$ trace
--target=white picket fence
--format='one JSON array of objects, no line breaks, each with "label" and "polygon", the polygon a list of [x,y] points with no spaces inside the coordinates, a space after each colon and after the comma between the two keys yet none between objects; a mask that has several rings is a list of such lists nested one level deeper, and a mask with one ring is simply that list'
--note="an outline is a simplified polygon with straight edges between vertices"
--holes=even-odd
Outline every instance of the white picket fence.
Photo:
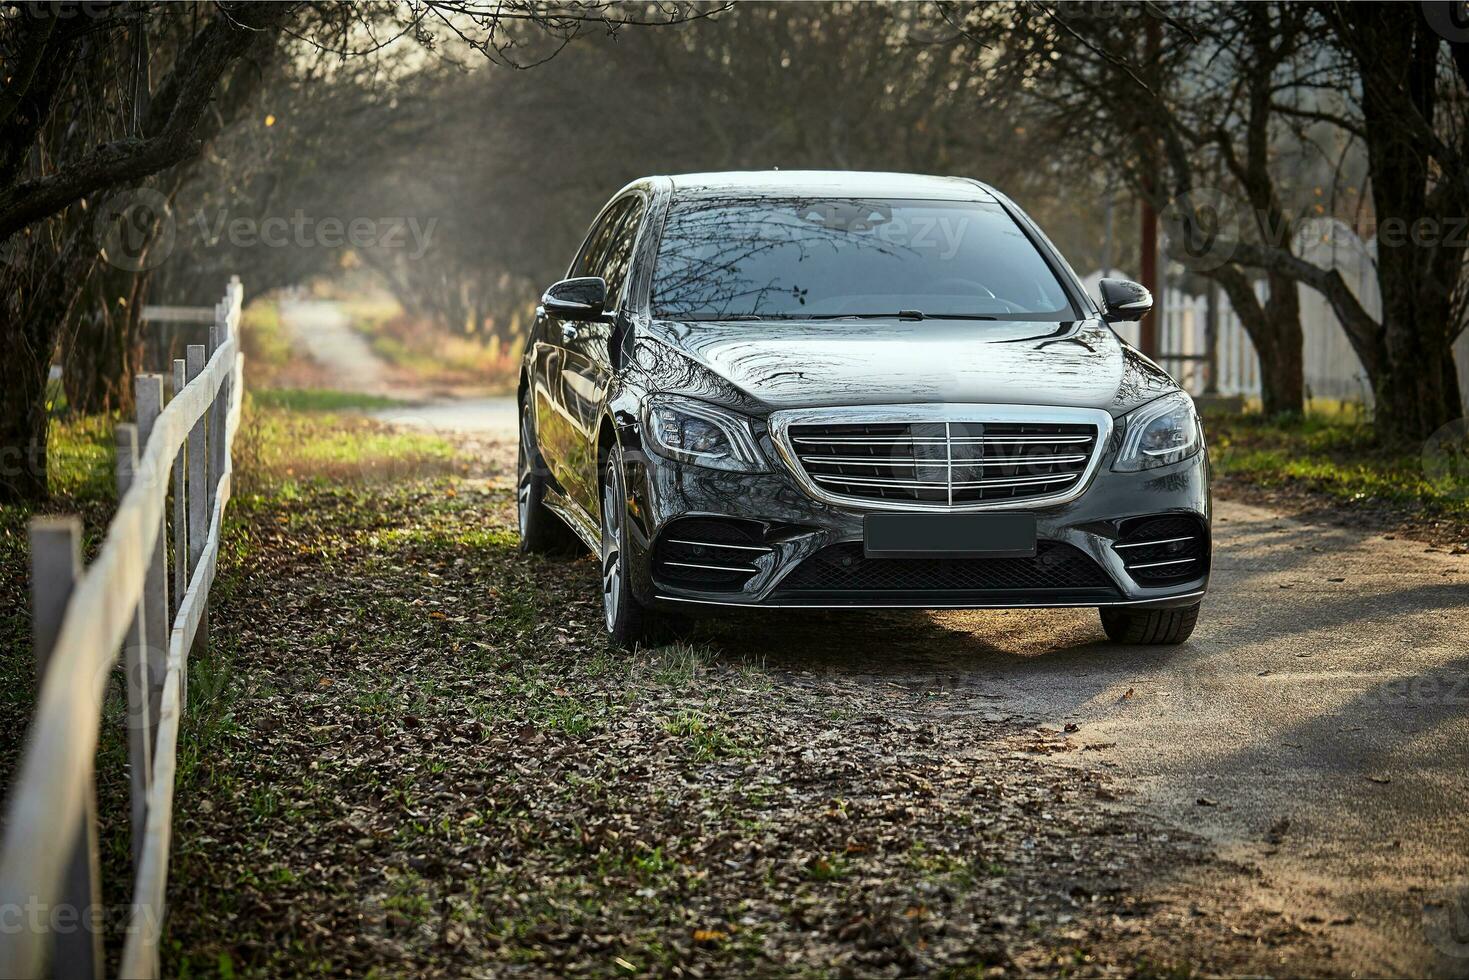
[{"label": "white picket fence", "polygon": [[[236,342],[243,290],[235,277],[214,312],[209,345],[190,345],[185,359],[173,361],[172,396],[165,408],[161,375],[137,375],[137,423],[117,426],[119,503],[94,562],[81,569],[79,521],[75,517],[34,519],[30,526],[33,628],[38,674],[37,705],[8,802],[0,861],[0,908],[8,918],[0,937],[0,977],[101,977],[104,967],[93,768],[104,702],[117,662],[122,659],[127,697],[133,871],[132,900],[119,974],[128,978],[157,977],[169,858],[177,737],[186,702],[188,653],[207,641],[207,605],[231,483],[231,452],[242,398],[242,360]],[[172,525],[174,601],[169,603],[169,483],[173,490]]]},{"label": "white picket fence", "polygon": [[[1312,396],[1372,405],[1372,394],[1368,378],[1328,302],[1319,292],[1304,286],[1297,286],[1304,345],[1303,368],[1308,393]],[[1203,359],[1208,353],[1207,324],[1208,297],[1192,296],[1171,287],[1165,290],[1156,312],[1162,365],[1192,394],[1203,394],[1207,385]],[[1305,227],[1296,251],[1306,260],[1338,270],[1371,316],[1380,316],[1381,305],[1375,270],[1375,241],[1363,241],[1341,222],[1321,221]],[[1217,392],[1224,395],[1259,396],[1260,390],[1258,355],[1224,293],[1218,292],[1216,302]],[[1465,402],[1465,414],[1469,416],[1469,334],[1465,332],[1454,345],[1456,365]],[[1118,332],[1132,344],[1138,344],[1138,323],[1117,324]],[[1094,297],[1100,271],[1083,278]],[[1256,294],[1263,300],[1268,292],[1263,281],[1256,284]],[[1134,278],[1114,270],[1112,276]]]}]

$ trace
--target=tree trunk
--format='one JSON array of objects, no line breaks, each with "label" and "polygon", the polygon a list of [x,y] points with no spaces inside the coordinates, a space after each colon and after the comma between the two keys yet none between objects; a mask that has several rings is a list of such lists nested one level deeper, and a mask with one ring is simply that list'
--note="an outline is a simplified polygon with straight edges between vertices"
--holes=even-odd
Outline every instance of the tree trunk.
[{"label": "tree trunk", "polygon": [[1379,227],[1377,263],[1382,306],[1381,326],[1386,363],[1373,379],[1376,398],[1375,426],[1388,442],[1407,444],[1421,441],[1463,413],[1453,365],[1450,324],[1456,323],[1453,296],[1462,270],[1463,248],[1449,233],[1469,202],[1452,174],[1438,177],[1449,182],[1444,193],[1429,193],[1435,167],[1427,141],[1414,138],[1407,121],[1417,118],[1433,126],[1440,38],[1425,24],[1383,8],[1347,5],[1342,14],[1359,33],[1356,51],[1363,84],[1362,102],[1373,203]]},{"label": "tree trunk", "polygon": [[1303,333],[1300,325],[1298,291],[1294,281],[1281,274],[1270,273],[1267,279],[1269,294],[1265,303],[1260,303],[1248,279],[1238,266],[1226,265],[1205,273],[1219,283],[1256,350],[1260,372],[1263,411],[1267,416],[1302,415],[1305,405],[1303,366]]},{"label": "tree trunk", "polygon": [[88,228],[54,219],[32,235],[16,236],[3,244],[9,248],[9,263],[0,270],[0,373],[0,503],[39,503],[47,497],[47,441],[48,415],[45,393],[58,336],[87,280],[96,254]]},{"label": "tree trunk", "polygon": [[111,269],[96,278],[97,288],[87,290],[87,298],[65,345],[63,372],[68,401],[73,410],[85,414],[119,412],[129,416],[133,410],[133,376],[142,370],[140,312],[147,293],[148,274]]},{"label": "tree trunk", "polygon": [[0,358],[0,504],[44,501],[48,493],[46,458],[48,422],[45,395],[50,359],[8,355]]},{"label": "tree trunk", "polygon": [[1304,358],[1304,342],[1300,319],[1298,287],[1295,282],[1279,274],[1271,273],[1267,278],[1269,294],[1263,309],[1264,327],[1262,334],[1269,338],[1266,348],[1257,347],[1261,377],[1263,410],[1267,417],[1303,414],[1305,407]]}]

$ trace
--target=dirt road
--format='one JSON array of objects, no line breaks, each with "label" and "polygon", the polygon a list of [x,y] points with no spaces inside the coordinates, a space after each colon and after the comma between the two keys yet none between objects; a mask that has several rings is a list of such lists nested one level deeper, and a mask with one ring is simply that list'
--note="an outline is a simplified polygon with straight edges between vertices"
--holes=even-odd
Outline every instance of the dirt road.
[{"label": "dirt road", "polygon": [[1220,855],[1251,868],[1251,892],[1260,905],[1329,924],[1347,962],[1363,972],[1469,974],[1469,815],[1469,557],[1345,528],[1299,523],[1251,506],[1218,502],[1213,586],[1194,638],[1179,648],[1121,648],[1104,643],[1093,611],[957,612],[765,623],[743,642],[770,650],[771,663],[857,673],[933,692],[933,709],[958,721],[973,713],[1023,720],[1056,731],[1076,726],[1057,762],[1105,766],[1127,805],[1210,840]]}]

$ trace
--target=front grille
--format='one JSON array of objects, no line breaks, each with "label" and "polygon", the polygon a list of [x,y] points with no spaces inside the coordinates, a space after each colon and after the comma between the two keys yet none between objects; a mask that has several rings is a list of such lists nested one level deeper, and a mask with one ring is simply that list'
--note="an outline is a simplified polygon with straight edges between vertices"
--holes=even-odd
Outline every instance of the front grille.
[{"label": "front grille", "polygon": [[1052,496],[1073,489],[1086,471],[1097,445],[1097,428],[1094,424],[1037,422],[918,422],[792,424],[788,432],[791,448],[809,479],[826,494],[843,498],[890,501],[945,506]]},{"label": "front grille", "polygon": [[1202,576],[1208,570],[1209,544],[1207,529],[1199,518],[1189,515],[1164,515],[1153,517],[1131,519],[1122,523],[1119,537],[1113,545],[1114,551],[1121,557],[1130,576],[1141,585],[1158,586],[1187,581]]},{"label": "front grille", "polygon": [[761,525],[752,522],[710,518],[686,518],[671,523],[661,533],[654,551],[654,573],[659,582],[672,586],[703,591],[737,592],[758,570],[753,561],[773,549],[763,544]]},{"label": "front grille", "polygon": [[806,559],[780,583],[774,599],[815,597],[890,596],[967,601],[1027,596],[1031,599],[1102,599],[1116,597],[1117,591],[1105,572],[1081,550],[1062,542],[1039,541],[1035,557],[1011,558],[867,558],[861,541],[829,546]]}]

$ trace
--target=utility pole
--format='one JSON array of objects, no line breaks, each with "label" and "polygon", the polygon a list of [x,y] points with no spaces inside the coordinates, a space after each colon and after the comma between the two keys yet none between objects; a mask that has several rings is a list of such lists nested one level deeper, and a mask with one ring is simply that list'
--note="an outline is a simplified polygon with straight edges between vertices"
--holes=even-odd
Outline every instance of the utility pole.
[{"label": "utility pole", "polygon": [[[1158,278],[1157,247],[1157,217],[1150,198],[1157,186],[1157,146],[1152,134],[1144,133],[1140,243],[1140,270],[1141,282],[1154,296],[1155,309],[1151,315],[1143,318],[1139,325],[1139,347],[1145,355],[1156,360],[1159,353],[1157,324],[1164,298]],[[1161,29],[1157,17],[1148,14],[1145,25],[1145,53],[1143,64],[1155,70],[1158,63],[1161,40]],[[1156,71],[1152,69],[1150,81],[1156,88],[1158,80]]]}]

